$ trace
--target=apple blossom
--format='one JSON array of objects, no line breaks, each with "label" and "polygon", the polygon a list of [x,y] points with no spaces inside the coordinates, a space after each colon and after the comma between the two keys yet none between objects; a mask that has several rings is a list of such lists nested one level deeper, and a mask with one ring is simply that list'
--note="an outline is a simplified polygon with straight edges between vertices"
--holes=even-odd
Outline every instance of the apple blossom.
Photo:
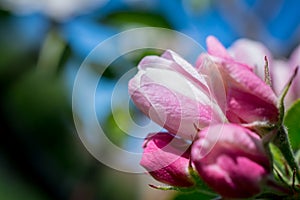
[{"label": "apple blossom", "polygon": [[[270,151],[267,144],[272,141],[281,151],[290,167],[294,170],[293,181],[297,178],[299,180],[298,166],[291,151],[288,138],[282,123],[284,112],[282,102],[275,93],[268,82],[264,71],[266,56],[272,68],[299,62],[300,47],[291,57],[289,64],[279,62],[273,59],[267,48],[260,43],[245,39],[235,42],[228,50],[215,38],[211,36],[207,38],[207,53],[202,53],[197,60],[195,68],[173,51],[168,50],[160,56],[147,56],[138,64],[138,72],[129,82],[129,92],[135,105],[147,116],[167,130],[168,131],[149,135],[143,145],[144,150],[140,164],[157,180],[175,187],[170,188],[185,187],[186,190],[202,189],[203,183],[225,198],[250,198],[263,193],[272,191],[276,195],[288,195],[292,194],[289,188],[273,179]],[[260,125],[266,125],[264,130]]]},{"label": "apple blossom", "polygon": [[139,71],[129,82],[129,92],[133,101],[137,107],[155,122],[162,126],[170,132],[175,133],[187,139],[192,139],[196,133],[198,128],[201,129],[213,123],[219,123],[226,120],[222,111],[213,97],[211,96],[210,91],[206,82],[202,75],[197,72],[196,69],[174,52],[167,50],[161,57],[155,56],[147,56],[139,63],[138,67]]},{"label": "apple blossom", "polygon": [[188,144],[182,139],[175,138],[173,134],[161,132],[154,134],[150,134],[146,139],[143,146],[144,150],[141,162],[140,163],[155,179],[164,183],[174,186],[184,187],[188,187],[194,185],[194,183],[190,177],[188,168],[189,166],[190,149]]},{"label": "apple blossom", "polygon": [[[192,146],[191,157],[193,164],[201,177],[207,185],[224,197],[231,198],[248,198],[260,193],[265,179],[267,178],[271,171],[270,162],[264,149],[262,141],[257,134],[241,126],[233,124],[219,124],[208,127],[199,132],[198,136]],[[216,131],[220,133],[218,138],[215,135]]]},{"label": "apple blossom", "polygon": [[[197,68],[200,74],[212,74],[219,70],[226,93],[226,116],[230,122],[241,123],[251,123],[261,121],[276,123],[278,119],[277,98],[271,87],[267,84],[253,72],[253,68],[243,63],[238,62],[233,58],[216,38],[211,36],[207,38],[208,54],[201,54],[197,62]],[[210,80],[210,89],[215,90],[214,94],[220,93],[217,89],[221,87],[215,86],[216,80]],[[218,102],[225,100],[223,99],[218,99]]]},{"label": "apple blossom", "polygon": [[[288,82],[289,78],[293,75],[295,67],[300,65],[300,46],[297,47],[292,53],[288,60],[282,58],[280,59],[274,59],[271,53],[262,43],[255,41],[243,38],[236,41],[231,45],[228,49],[229,54],[234,58],[234,60],[242,63],[246,63],[261,79],[264,79],[264,67],[265,63],[264,56],[266,56],[269,64],[270,73],[272,81],[272,87],[276,95],[279,96]],[[300,98],[300,80],[299,75],[294,81],[285,99],[286,104],[289,105],[298,98]]]}]

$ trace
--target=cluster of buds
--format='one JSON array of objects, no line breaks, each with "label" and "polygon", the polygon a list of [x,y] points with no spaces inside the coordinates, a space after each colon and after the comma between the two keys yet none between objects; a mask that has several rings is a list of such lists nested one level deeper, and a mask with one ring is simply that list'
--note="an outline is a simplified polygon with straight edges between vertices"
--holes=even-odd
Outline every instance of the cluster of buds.
[{"label": "cluster of buds", "polygon": [[[151,133],[145,140],[141,165],[157,180],[177,188],[188,188],[192,189],[200,187],[198,183],[202,182],[213,191],[225,198],[250,198],[261,194],[267,188],[279,193],[288,194],[290,191],[275,181],[273,174],[272,158],[269,151],[268,142],[276,140],[282,126],[282,108],[278,96],[271,86],[270,76],[266,57],[269,53],[264,47],[260,48],[262,58],[248,57],[258,44],[247,40],[237,42],[227,51],[216,38],[209,36],[207,40],[207,52],[200,55],[194,67],[174,52],[170,50],[165,51],[161,56],[148,56],[142,59],[138,66],[138,73],[129,81],[129,92],[135,105],[146,115],[164,128],[167,132]],[[251,50],[241,50],[244,43],[250,43]],[[298,170],[292,159],[289,163],[292,168]],[[259,67],[265,69],[262,76]]]}]

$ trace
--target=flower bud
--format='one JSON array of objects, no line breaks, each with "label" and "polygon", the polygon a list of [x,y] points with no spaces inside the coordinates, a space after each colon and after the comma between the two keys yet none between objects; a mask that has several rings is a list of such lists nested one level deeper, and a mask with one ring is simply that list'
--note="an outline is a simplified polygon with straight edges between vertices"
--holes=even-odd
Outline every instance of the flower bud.
[{"label": "flower bud", "polygon": [[257,134],[241,126],[233,124],[219,124],[207,128],[199,132],[197,139],[192,145],[191,156],[192,161],[196,169],[201,177],[207,185],[224,197],[229,198],[249,198],[261,192],[262,185],[270,173],[271,169],[268,157],[263,147],[262,141]]},{"label": "flower bud", "polygon": [[223,112],[212,97],[210,91],[204,78],[190,64],[175,53],[169,50],[167,50],[161,57],[155,56],[147,56],[139,63],[138,67],[139,71],[129,82],[129,92],[134,103],[140,110],[155,122],[162,126],[170,132],[175,133],[184,138],[188,139],[192,139],[197,132],[195,126],[200,129],[205,127],[212,123],[218,123],[225,120]]},{"label": "flower bud", "polygon": [[183,187],[191,187],[194,183],[189,175],[189,171],[188,169],[189,165],[190,151],[189,144],[185,141],[181,139],[175,138],[172,134],[164,132],[154,134],[150,134],[146,139],[143,146],[144,150],[141,162],[140,163],[155,179],[161,182],[168,184],[172,186]]},{"label": "flower bud", "polygon": [[[230,122],[239,123],[250,123],[258,121],[266,121],[272,123],[276,123],[278,119],[277,98],[271,87],[267,84],[253,72],[253,68],[245,64],[235,61],[218,40],[211,36],[207,38],[208,55],[201,55],[197,63],[198,71],[203,74],[212,74],[218,71],[221,75],[226,93],[226,116]],[[210,85],[210,89],[214,90],[220,86],[215,86],[215,81],[211,80]],[[225,101],[222,99],[218,99],[218,102]]]}]

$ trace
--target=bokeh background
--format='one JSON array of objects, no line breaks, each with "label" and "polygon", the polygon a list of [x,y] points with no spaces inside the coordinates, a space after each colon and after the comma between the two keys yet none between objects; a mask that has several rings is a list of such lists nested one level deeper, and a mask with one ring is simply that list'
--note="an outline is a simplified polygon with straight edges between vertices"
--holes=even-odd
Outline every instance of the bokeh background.
[{"label": "bokeh background", "polygon": [[[162,200],[199,199],[198,194],[181,194],[174,192],[163,192],[152,189],[147,185],[154,182],[148,175],[126,173],[114,170],[98,161],[88,152],[78,137],[74,124],[72,113],[78,116],[87,131],[93,131],[93,126],[85,115],[84,105],[72,112],[72,90],[76,73],[85,58],[97,44],[122,31],[139,27],[162,27],[178,31],[189,36],[204,46],[206,36],[215,35],[225,46],[229,46],[234,40],[244,37],[263,42],[277,58],[287,57],[300,42],[300,1],[292,0],[128,0],[0,0],[0,165],[0,200],[34,199],[39,200],[55,199],[86,200],[115,199],[142,200],[153,199]],[[135,149],[142,141],[129,140],[127,136],[116,124],[110,106],[111,94],[116,83],[121,76],[136,65],[143,55],[161,53],[147,49],[115,61],[103,74],[97,95],[98,120],[108,137],[118,146]],[[125,112],[121,106],[115,111],[125,126],[128,119],[123,117]],[[101,67],[101,59],[99,59],[96,67],[91,73],[91,78],[97,76]],[[131,105],[132,116],[138,120],[144,117]],[[108,152],[110,157],[121,158]]]}]

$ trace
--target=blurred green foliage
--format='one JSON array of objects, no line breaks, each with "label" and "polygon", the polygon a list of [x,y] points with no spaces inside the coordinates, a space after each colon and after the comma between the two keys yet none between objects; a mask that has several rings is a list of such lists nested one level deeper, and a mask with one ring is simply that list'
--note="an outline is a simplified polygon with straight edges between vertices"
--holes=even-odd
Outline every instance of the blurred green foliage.
[{"label": "blurred green foliage", "polygon": [[158,27],[171,28],[170,23],[159,13],[143,11],[137,11],[131,10],[133,11],[127,10],[122,10],[124,11],[114,12],[109,14],[104,18],[99,21],[104,24],[108,24],[119,28],[125,28],[129,26],[134,27],[132,26],[140,27],[147,26]]},{"label": "blurred green foliage", "polygon": [[[116,108],[113,115],[112,112],[107,118],[103,126],[104,132],[110,141],[116,145],[120,147],[122,147],[123,143],[127,136],[127,134],[130,129],[130,127],[128,121],[127,116],[125,112],[122,108]],[[119,127],[121,126],[116,123],[114,115],[118,117],[118,122],[122,123],[121,125],[122,129]]]},{"label": "blurred green foliage", "polygon": [[[20,32],[8,32],[16,30],[17,25],[11,19],[15,17],[11,12],[0,10],[0,22],[3,26],[0,32],[0,98],[0,131],[2,135],[0,146],[0,200],[17,200],[22,199],[27,200],[50,199],[61,200],[65,199],[78,200],[98,200],[102,199],[119,200],[119,199],[128,200],[140,199],[136,177],[110,169],[94,159],[85,148],[77,135],[73,122],[71,106],[71,92],[68,87],[63,73],[69,60],[78,60],[78,68],[83,60],[75,54],[68,42],[60,33],[62,24],[49,20],[49,26],[45,31],[40,33],[40,41],[36,38],[35,44],[27,44]],[[148,26],[171,27],[165,18],[158,13],[150,13],[132,10],[128,11],[124,10],[111,13],[96,23],[108,25],[120,29],[131,26]],[[133,52],[115,61],[104,73],[104,77],[112,80],[116,80],[137,64],[142,57],[151,54],[160,54],[160,51],[150,49]],[[127,136],[117,125],[112,114],[110,112],[102,124],[108,138],[118,146],[122,145]],[[127,122],[123,108],[121,107],[115,111],[125,127]],[[94,72],[102,68],[101,63],[95,63]]]}]

